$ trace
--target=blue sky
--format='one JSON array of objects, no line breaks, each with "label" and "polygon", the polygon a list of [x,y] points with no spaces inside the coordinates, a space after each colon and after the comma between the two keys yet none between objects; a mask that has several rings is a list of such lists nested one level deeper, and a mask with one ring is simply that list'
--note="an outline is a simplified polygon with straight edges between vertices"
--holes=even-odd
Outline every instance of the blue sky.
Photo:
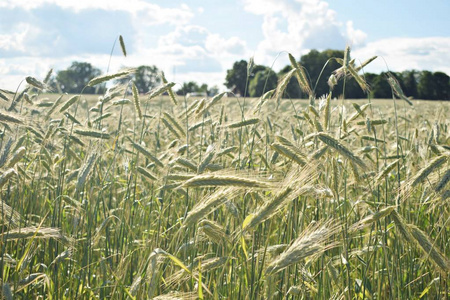
[{"label": "blue sky", "polygon": [[352,57],[362,61],[374,55],[381,57],[366,68],[366,72],[399,71],[412,69],[450,72],[450,63],[448,59],[450,51],[450,0],[396,0],[360,1],[352,0],[231,0],[225,1],[211,0],[173,1],[151,0],[0,0],[0,88],[15,89],[24,78],[30,75],[41,79],[51,67],[57,70],[65,69],[74,61],[86,61],[106,72],[112,45],[119,34],[123,34],[129,55],[123,58],[119,49],[115,49],[111,62],[110,72],[125,66],[155,65],[164,70],[169,80],[180,83],[191,80],[218,86],[222,89],[226,71],[236,61],[254,56],[256,64],[274,65],[275,71],[287,64],[287,51],[298,57],[312,49],[342,49],[349,44],[352,49]]}]

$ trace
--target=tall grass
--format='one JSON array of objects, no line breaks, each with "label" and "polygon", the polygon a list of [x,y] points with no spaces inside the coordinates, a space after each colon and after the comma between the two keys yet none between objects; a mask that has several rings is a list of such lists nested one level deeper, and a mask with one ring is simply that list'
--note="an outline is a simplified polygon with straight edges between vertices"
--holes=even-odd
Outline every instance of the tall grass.
[{"label": "tall grass", "polygon": [[[53,298],[58,299],[98,298],[129,299],[289,299],[296,297],[307,299],[384,299],[445,298],[449,296],[449,170],[450,142],[449,103],[415,101],[411,108],[406,101],[396,104],[373,101],[332,101],[332,93],[321,98],[311,89],[304,69],[290,56],[294,68],[275,90],[242,106],[236,99],[220,94],[210,100],[187,99],[177,102],[172,90],[173,83],[164,78],[162,85],[146,96],[138,95],[136,88],[128,95],[126,86],[113,86],[100,98],[101,108],[85,94],[71,97],[64,103],[57,97],[46,107],[38,107],[45,83],[28,76],[27,95],[32,103],[8,96],[6,104],[12,111],[0,110],[0,260],[2,295],[7,299]],[[310,95],[309,101],[280,100],[287,81],[295,75],[301,88]],[[333,80],[361,74],[348,55]],[[90,86],[124,75],[120,72],[93,79]],[[393,81],[394,96],[406,98]],[[431,134],[439,130],[439,139]]]}]

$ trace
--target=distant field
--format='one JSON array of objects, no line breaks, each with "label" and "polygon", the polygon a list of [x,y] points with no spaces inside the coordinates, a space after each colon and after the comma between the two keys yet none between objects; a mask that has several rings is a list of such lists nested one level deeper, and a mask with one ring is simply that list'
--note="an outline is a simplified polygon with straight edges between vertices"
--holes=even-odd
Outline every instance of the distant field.
[{"label": "distant field", "polygon": [[[402,100],[341,100],[317,99],[312,104],[307,100],[268,100],[216,97],[205,100],[177,98],[177,106],[167,96],[150,99],[145,95],[101,99],[96,95],[84,95],[79,99],[67,94],[57,102],[59,95],[38,95],[31,104],[23,100],[16,105],[17,113],[0,110],[0,213],[3,293],[7,299],[78,299],[97,298],[128,299],[359,299],[444,299],[449,296],[450,252],[450,102],[415,101],[412,107]],[[1,103],[8,108],[11,102]]]}]

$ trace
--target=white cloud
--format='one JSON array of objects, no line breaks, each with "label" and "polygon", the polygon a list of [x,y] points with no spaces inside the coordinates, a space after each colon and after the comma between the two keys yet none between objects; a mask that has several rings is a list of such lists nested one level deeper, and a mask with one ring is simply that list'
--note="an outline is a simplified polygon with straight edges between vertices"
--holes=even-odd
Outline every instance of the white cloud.
[{"label": "white cloud", "polygon": [[351,21],[347,21],[346,25],[347,35],[349,39],[349,43],[353,46],[363,46],[365,43],[367,38],[367,34],[363,32],[364,31],[358,29],[354,29],[353,22],[353,21],[349,20]]},{"label": "white cloud", "polygon": [[227,39],[222,37],[218,34],[209,34],[206,39],[205,44],[206,49],[215,55],[223,58],[225,56],[233,56],[233,57],[246,55],[246,42],[237,37],[232,37]]},{"label": "white cloud", "polygon": [[[201,27],[194,16],[209,17],[213,12],[201,7],[190,7],[186,4],[173,4],[169,7],[146,0],[77,0],[0,0],[0,82],[0,88],[14,89],[28,74],[41,79],[51,66],[56,70],[66,69],[74,61],[86,61],[106,72],[112,44],[119,34],[124,35],[128,54],[126,58],[122,57],[117,44],[111,62],[110,73],[124,66],[155,65],[164,70],[169,80],[180,82],[192,80],[222,85],[226,71],[236,61],[254,56],[257,64],[271,65],[276,58],[274,69],[279,69],[288,64],[287,55],[281,51],[291,52],[296,58],[312,49],[343,49],[347,43],[352,47],[352,57],[363,60],[375,55],[382,56],[391,70],[398,71],[412,69],[450,72],[446,58],[450,52],[450,38],[404,39],[385,39],[366,43],[367,35],[355,26],[351,20],[339,21],[335,12],[322,0],[238,0],[254,20],[260,20],[262,38],[251,52],[247,43],[253,44],[252,37],[256,36],[254,32],[243,27],[242,32],[217,28],[213,26]],[[380,58],[366,68],[367,73],[387,70],[384,60]],[[216,26],[223,26],[222,20],[218,18]],[[241,36],[247,36],[248,40],[244,41]]]},{"label": "white cloud", "polygon": [[[225,38],[216,33],[212,33],[207,29],[200,26],[189,25],[177,27],[173,32],[161,37],[158,42],[157,50],[152,51],[154,56],[156,51],[160,56],[164,56],[179,73],[206,72],[206,73],[221,72],[230,66],[233,61],[248,53],[245,42],[236,37]],[[142,49],[142,54],[147,50]],[[149,54],[144,56],[150,57]]]},{"label": "white cloud", "polygon": [[[255,58],[260,63],[271,64],[277,54],[282,51],[286,51],[291,53],[296,56],[310,49],[316,49],[323,50],[328,48],[343,49],[347,43],[353,42],[354,45],[364,44],[366,37],[365,33],[359,30],[353,28],[353,23],[348,23],[346,28],[337,19],[336,12],[330,9],[325,1],[317,0],[243,0],[245,10],[252,13],[263,16],[262,32],[263,30],[264,40],[260,42],[257,48]],[[276,65],[281,66],[286,63],[286,58],[281,58]]]},{"label": "white cloud", "polygon": [[[6,24],[1,25],[2,38],[0,42],[0,56],[9,58],[25,56],[44,57],[59,57],[89,53],[109,53],[112,45],[120,32],[131,39],[135,32],[131,15],[126,12],[119,11],[112,14],[102,10],[89,10],[78,13],[53,5],[41,7],[31,11],[19,8],[12,10],[0,9],[0,19],[6,19]],[[129,49],[131,53],[134,45],[130,44]]]},{"label": "white cloud", "polygon": [[395,71],[399,71],[415,69],[418,70],[442,71],[450,75],[450,65],[448,62],[448,53],[450,53],[450,37],[430,37],[426,38],[389,38],[367,43],[367,45],[359,48],[357,46],[352,52],[352,57],[356,58],[362,61],[376,55],[380,57],[365,68],[365,72],[371,72],[376,73],[390,70]]},{"label": "white cloud", "polygon": [[194,14],[187,4],[183,4],[178,8],[165,8],[158,5],[141,0],[59,0],[2,0],[0,3],[0,9],[12,9],[19,8],[29,11],[48,6],[56,6],[62,9],[71,11],[74,13],[78,13],[84,10],[93,10],[116,11],[128,12],[136,18],[141,18],[138,22],[152,25],[163,24],[170,24],[174,25],[187,24],[194,16]]},{"label": "white cloud", "polygon": [[159,39],[159,47],[164,47],[177,44],[188,47],[197,45],[203,43],[209,33],[207,29],[203,27],[199,26],[191,25],[181,26],[177,27],[174,31],[164,36]]},{"label": "white cloud", "polygon": [[72,57],[68,57],[65,61],[49,58],[21,57],[11,58],[7,60],[0,60],[0,88],[6,88],[4,89],[14,90],[21,84],[22,89],[24,86],[24,80],[26,76],[33,76],[42,80],[50,68],[54,67],[56,69],[66,69],[70,64]]},{"label": "white cloud", "polygon": [[[135,33],[139,37],[135,42],[129,55],[125,58],[120,55],[118,48],[111,60],[110,72],[114,72],[124,66],[154,65],[165,71],[168,80],[175,80],[180,83],[186,80],[222,85],[225,77],[225,70],[230,67],[235,60],[240,59],[247,51],[245,42],[236,37],[225,38],[218,34],[214,33],[203,27],[192,25],[177,26],[166,34],[161,35],[155,39],[155,46],[149,47],[145,43],[153,33],[146,30],[140,30]],[[110,47],[114,38],[107,42],[107,51],[100,52],[90,51],[85,52],[81,51],[75,53],[63,55],[47,55],[45,59],[32,57],[29,47],[14,57],[0,63],[0,87],[14,89],[22,79],[29,75],[42,78],[50,67],[59,70],[65,69],[74,61],[88,62],[105,72],[108,64]],[[24,38],[17,36],[18,42],[28,39],[26,34]],[[125,41],[128,49],[128,41],[133,39],[125,37]],[[13,77],[12,70],[20,70]],[[28,32],[30,28],[25,26],[23,31]],[[0,51],[6,51],[0,44]],[[79,40],[83,37],[78,38],[70,37],[74,40]],[[64,41],[70,46],[70,40]],[[38,26],[35,30],[41,30]],[[84,46],[87,43],[79,43]],[[15,47],[16,53],[19,47]],[[41,48],[41,58],[43,53]]]},{"label": "white cloud", "polygon": [[24,43],[26,39],[27,33],[29,30],[29,25],[24,23],[20,23],[15,26],[15,34],[0,34],[0,53],[3,52],[15,51],[24,52],[25,50]]}]

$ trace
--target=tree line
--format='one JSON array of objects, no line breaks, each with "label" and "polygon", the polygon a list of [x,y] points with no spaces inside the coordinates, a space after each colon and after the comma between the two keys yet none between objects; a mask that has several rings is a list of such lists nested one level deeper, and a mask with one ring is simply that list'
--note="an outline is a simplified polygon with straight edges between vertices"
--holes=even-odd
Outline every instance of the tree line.
[{"label": "tree line", "polygon": [[[275,72],[267,66],[259,65],[254,66],[249,74],[248,69],[248,61],[242,60],[234,63],[231,69],[227,70],[225,85],[235,94],[253,97],[260,97],[264,92],[275,88],[280,79],[292,69],[289,64],[278,72]],[[401,72],[390,72],[398,81],[407,96],[418,99],[435,100],[450,100],[450,79],[448,75],[442,72],[409,70]],[[305,70],[312,88],[315,88],[315,95],[320,96],[330,92],[328,80],[333,71],[341,67],[336,58],[344,59],[344,51],[338,50],[327,50],[320,52],[312,49],[308,54],[301,56],[299,62]],[[369,73],[362,73],[369,87],[369,96],[373,98],[392,98],[391,88],[387,80],[387,73],[383,72],[379,74]],[[333,90],[333,96],[340,97],[344,93],[345,98],[364,98],[368,96],[351,76],[344,81],[342,79]],[[286,89],[284,96],[290,98],[307,98],[308,96],[302,92],[295,78],[292,77]]]},{"label": "tree line", "polygon": [[[58,71],[50,80],[49,84],[53,91],[57,91],[61,93],[77,94],[82,92],[86,94],[104,94],[106,90],[105,84],[92,87],[88,87],[87,84],[91,79],[101,75],[101,70],[86,62],[79,62],[75,61],[65,70]],[[140,93],[143,94],[147,93],[156,87],[162,84],[161,77],[161,71],[155,66],[149,66],[143,65],[136,68],[135,72],[125,77],[116,80],[116,83],[126,84],[132,80]],[[182,83],[176,93],[180,95],[185,95],[189,93],[203,93],[209,95],[216,95],[220,89],[216,86],[209,87],[207,83],[199,84],[193,81]]]},{"label": "tree line", "polygon": [[[293,68],[289,64],[277,72],[264,65],[254,65],[245,60],[235,61],[231,69],[227,70],[225,81],[225,86],[236,95],[254,97],[259,97],[265,92],[275,88],[281,78]],[[406,95],[415,99],[438,100],[450,100],[450,77],[442,72],[436,72],[412,70],[400,72],[390,72],[397,79]],[[344,58],[344,50],[327,50],[323,51],[311,50],[309,53],[301,56],[299,62],[305,70],[316,96],[327,94],[330,90],[328,79],[332,72],[342,66],[336,60]],[[95,87],[86,87],[87,83],[93,78],[101,75],[101,71],[90,64],[85,62],[73,62],[69,69],[58,71],[49,83],[55,91],[70,93],[80,93],[83,88],[85,94],[103,94],[106,89],[105,85],[99,85]],[[140,93],[146,93],[161,84],[160,70],[155,66],[143,66],[138,67],[135,73],[125,78],[121,78],[118,82],[125,83],[133,80]],[[369,87],[368,93],[371,98],[392,98],[391,88],[386,79],[388,74],[383,72],[379,74],[369,73],[363,73],[363,77],[366,81]],[[339,97],[344,94],[345,98],[364,98],[368,96],[367,92],[363,91],[351,76],[344,80],[340,80],[333,90],[333,97]],[[196,92],[211,95],[217,94],[219,90],[217,86],[209,87],[206,83],[200,84],[194,81],[182,83],[176,93],[183,95]],[[309,96],[302,92],[295,78],[293,76],[285,89],[284,98],[306,98]]]}]

